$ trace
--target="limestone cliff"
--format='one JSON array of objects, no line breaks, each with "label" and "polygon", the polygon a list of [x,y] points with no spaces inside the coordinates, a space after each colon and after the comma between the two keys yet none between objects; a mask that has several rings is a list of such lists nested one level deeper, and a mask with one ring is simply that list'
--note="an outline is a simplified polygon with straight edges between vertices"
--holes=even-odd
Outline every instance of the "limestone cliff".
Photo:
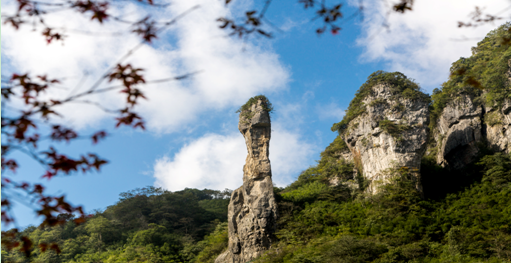
[{"label": "limestone cliff", "polygon": [[241,109],[238,128],[244,136],[248,152],[246,163],[243,168],[243,185],[232,193],[228,209],[228,226],[229,238],[228,249],[216,259],[215,263],[241,263],[251,261],[264,253],[271,245],[274,240],[274,234],[276,229],[277,207],[273,190],[272,176],[269,155],[269,145],[271,134],[271,126],[267,99],[261,96],[253,98]]},{"label": "limestone cliff", "polygon": [[[509,97],[511,93],[511,58],[497,70],[489,67],[488,72],[493,73],[493,79],[500,80],[493,83],[479,83],[475,76],[472,85],[461,81],[455,70],[451,75],[450,79],[445,83],[442,91],[433,94],[433,99],[439,101],[446,100],[445,105],[439,104],[434,105],[442,111],[433,123],[432,130],[433,144],[429,146],[428,155],[432,153],[436,155],[435,158],[438,165],[452,169],[459,169],[476,160],[484,151],[501,152],[511,152],[511,101]],[[462,78],[473,73],[464,69]],[[496,71],[502,68],[507,68],[506,71]],[[453,68],[459,67],[455,62]],[[480,85],[479,89],[473,86]]]},{"label": "limestone cliff", "polygon": [[482,150],[486,149],[495,152],[511,152],[511,100],[505,100],[502,107],[492,106],[494,107],[485,106],[480,103],[476,103],[477,97],[467,94],[460,94],[458,97],[447,103],[436,123],[433,134],[436,142],[436,160],[439,165],[453,169],[459,169],[476,160]]},{"label": "limestone cliff", "polygon": [[433,101],[432,110],[433,121],[431,126],[432,140],[428,148],[428,159],[434,159],[440,165],[450,169],[459,169],[476,160],[486,151],[495,152],[511,152],[511,46],[504,41],[511,38],[510,23],[506,23],[491,32],[472,49],[472,55],[468,57],[463,57],[453,63],[451,67],[449,79],[442,84],[442,89],[435,89],[431,97]]},{"label": "limestone cliff", "polygon": [[[359,172],[371,182],[386,181],[385,172],[387,168],[397,168],[405,166],[419,170],[423,154],[428,167],[438,165],[455,170],[467,167],[487,152],[511,152],[511,46],[507,44],[511,36],[511,23],[506,23],[491,32],[471,50],[473,55],[455,61],[451,66],[449,79],[443,83],[441,89],[435,89],[430,97],[422,93],[418,85],[399,72],[391,73],[380,71],[371,74],[358,91],[347,110],[344,119],[332,127],[332,131],[338,131],[348,145]],[[369,190],[374,192],[374,184]]]},{"label": "limestone cliff", "polygon": [[511,154],[511,87],[511,64],[511,59],[507,60],[508,69],[505,75],[508,88],[507,90],[508,98],[503,101],[501,108],[494,106],[485,108],[485,113],[486,134],[489,148],[495,151],[503,151]]},{"label": "limestone cliff", "polygon": [[370,181],[369,192],[377,192],[377,184],[389,181],[385,169],[405,166],[415,170],[417,178],[417,188],[421,191],[419,173],[421,158],[425,151],[428,135],[429,111],[427,98],[423,96],[408,98],[401,96],[392,84],[383,82],[370,87],[371,91],[363,100],[363,112],[348,123],[343,136],[354,158],[355,164],[366,179]]},{"label": "limestone cliff", "polygon": [[474,96],[466,94],[462,94],[447,104],[436,124],[435,135],[438,149],[436,158],[439,165],[456,169],[461,168],[475,160],[479,152],[480,144],[483,138],[482,133],[482,125],[483,109],[481,105],[474,103]]},{"label": "limestone cliff", "polygon": [[486,131],[486,135],[488,143],[489,148],[495,151],[501,151],[511,153],[511,99],[505,100],[501,109],[499,109],[496,107],[487,107],[485,117]]}]

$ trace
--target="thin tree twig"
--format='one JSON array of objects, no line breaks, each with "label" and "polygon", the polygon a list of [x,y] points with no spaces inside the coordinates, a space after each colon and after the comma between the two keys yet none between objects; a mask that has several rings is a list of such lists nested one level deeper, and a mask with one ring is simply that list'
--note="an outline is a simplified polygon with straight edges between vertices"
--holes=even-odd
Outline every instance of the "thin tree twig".
[{"label": "thin tree twig", "polygon": [[[92,86],[88,93],[85,94],[89,94],[97,88],[106,77],[110,71],[114,69],[116,65],[120,63],[130,56],[137,50],[141,47],[144,46],[142,45],[148,41],[144,40],[141,42],[136,46],[130,50],[108,69],[105,74],[98,79]],[[186,15],[191,12],[199,8],[201,6],[197,5],[187,10],[172,20],[166,23],[163,27],[156,31],[158,32],[173,24]]]}]

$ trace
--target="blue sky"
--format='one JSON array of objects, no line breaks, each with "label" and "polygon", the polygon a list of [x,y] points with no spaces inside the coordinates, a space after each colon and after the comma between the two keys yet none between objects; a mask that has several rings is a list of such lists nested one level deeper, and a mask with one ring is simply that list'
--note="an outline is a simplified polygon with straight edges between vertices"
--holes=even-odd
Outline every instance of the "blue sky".
[{"label": "blue sky", "polygon": [[[79,174],[54,178],[50,181],[40,179],[43,169],[35,162],[21,155],[14,155],[22,164],[16,175],[5,175],[21,181],[42,182],[50,193],[63,194],[74,204],[84,206],[86,211],[103,210],[117,201],[119,193],[139,187],[151,185],[174,191],[186,188],[235,189],[242,184],[242,167],[247,153],[243,139],[237,128],[237,108],[252,96],[264,93],[274,105],[275,111],[272,116],[272,137],[270,149],[274,183],[282,187],[295,180],[301,171],[314,164],[320,153],[337,135],[329,130],[333,123],[340,121],[355,92],[371,73],[377,70],[400,71],[417,81],[427,93],[447,79],[450,63],[462,56],[470,56],[470,47],[498,24],[466,29],[457,29],[457,21],[467,21],[478,1],[417,1],[413,13],[388,15],[386,1],[367,1],[363,20],[359,17],[344,24],[339,35],[325,34],[319,37],[314,32],[321,23],[309,21],[313,14],[305,10],[295,1],[274,1],[267,14],[268,19],[283,31],[274,31],[274,39],[255,38],[245,41],[231,37],[216,27],[215,18],[253,8],[252,1],[236,0],[229,9],[216,0],[175,1],[170,7],[155,13],[158,18],[166,20],[198,3],[202,6],[170,28],[154,43],[141,48],[127,61],[146,69],[146,79],[159,79],[199,70],[203,71],[190,80],[144,86],[148,100],[140,104],[139,111],[147,122],[147,132],[123,128],[115,129],[112,116],[87,105],[75,104],[60,110],[67,117],[51,121],[72,126],[82,134],[89,134],[100,129],[107,129],[111,136],[94,147],[86,140],[56,145],[59,149],[73,156],[94,151],[111,162],[98,173]],[[32,33],[28,27],[16,32],[6,26],[2,26],[2,76],[17,72],[47,73],[54,77],[67,77],[62,87],[46,94],[50,97],[65,96],[83,78],[83,90],[123,54],[137,43],[138,39],[129,35],[118,37],[92,37],[74,32],[78,28],[98,32],[126,30],[116,23],[108,23],[102,27],[70,13],[62,13],[48,23],[65,25],[68,36],[64,44],[47,45],[39,33]],[[18,225],[22,227],[40,222],[30,208],[17,203],[14,210]],[[143,17],[146,10],[134,5],[115,6],[120,15],[134,19]],[[122,106],[122,96],[115,92],[90,99],[113,108]],[[495,13],[511,5],[509,0],[484,1],[489,13]],[[347,1],[344,11],[347,16],[357,9]],[[2,1],[2,10],[6,12],[13,6],[11,1]]]}]

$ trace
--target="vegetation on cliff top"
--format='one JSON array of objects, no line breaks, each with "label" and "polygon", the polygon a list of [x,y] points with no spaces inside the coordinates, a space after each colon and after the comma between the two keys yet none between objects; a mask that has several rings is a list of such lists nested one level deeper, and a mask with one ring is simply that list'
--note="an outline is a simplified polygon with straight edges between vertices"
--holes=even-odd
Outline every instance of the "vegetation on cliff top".
[{"label": "vegetation on cliff top", "polygon": [[236,111],[236,113],[240,113],[240,117],[242,118],[244,123],[248,123],[250,119],[254,116],[255,113],[250,110],[252,106],[252,105],[256,104],[259,100],[263,103],[261,105],[265,111],[267,111],[269,114],[273,112],[273,107],[270,101],[263,95],[258,95],[253,97],[252,97],[243,105]]},{"label": "vegetation on cliff top", "polygon": [[265,110],[269,113],[273,112],[274,109],[271,103],[267,98],[266,96],[262,95],[258,95],[253,97],[252,97],[243,105],[235,112],[238,113],[242,113],[249,110],[253,104],[255,104],[260,100],[262,101],[262,105],[264,110]]},{"label": "vegetation on cliff top", "polygon": [[420,87],[413,80],[408,78],[403,74],[399,72],[387,72],[379,70],[373,73],[369,76],[367,80],[359,89],[355,94],[355,98],[351,101],[349,106],[342,121],[333,125],[331,129],[340,133],[344,132],[350,122],[358,116],[362,114],[366,111],[366,106],[363,101],[368,96],[373,92],[373,87],[378,84],[386,84],[390,86],[393,96],[391,99],[396,100],[399,98],[416,99],[425,99],[429,100],[429,96],[420,91]]},{"label": "vegetation on cliff top", "polygon": [[476,102],[482,103],[487,106],[500,108],[505,99],[511,99],[511,84],[506,73],[509,72],[511,56],[511,22],[507,22],[496,29],[489,32],[485,38],[472,48],[472,55],[467,58],[461,58],[452,64],[450,71],[451,73],[448,81],[442,84],[442,89],[435,89],[432,94],[431,125],[435,125],[437,120],[447,103],[456,99],[461,94],[467,94],[477,99]]}]

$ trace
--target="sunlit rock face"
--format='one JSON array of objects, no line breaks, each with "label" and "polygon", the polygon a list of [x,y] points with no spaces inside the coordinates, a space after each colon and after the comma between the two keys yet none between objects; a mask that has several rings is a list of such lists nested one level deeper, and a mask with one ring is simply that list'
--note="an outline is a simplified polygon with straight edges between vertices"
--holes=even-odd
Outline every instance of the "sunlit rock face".
[{"label": "sunlit rock face", "polygon": [[420,181],[420,169],[421,159],[426,149],[428,134],[429,113],[427,100],[423,98],[415,99],[409,99],[392,93],[392,87],[388,84],[383,83],[373,86],[371,94],[364,98],[365,112],[354,119],[349,123],[346,131],[343,136],[352,154],[356,166],[370,183],[367,191],[374,194],[378,191],[378,186],[389,181],[391,175],[385,171],[390,168],[407,167],[416,175],[417,189],[422,192]]},{"label": "sunlit rock face", "polygon": [[241,112],[238,126],[245,139],[248,152],[246,163],[243,168],[243,185],[233,192],[228,209],[229,241],[228,249],[216,259],[216,263],[228,262],[229,263],[248,262],[260,256],[272,245],[276,228],[277,210],[277,205],[274,197],[271,168],[269,157],[269,145],[271,134],[271,126],[270,117],[263,101],[259,100],[247,110]]}]

